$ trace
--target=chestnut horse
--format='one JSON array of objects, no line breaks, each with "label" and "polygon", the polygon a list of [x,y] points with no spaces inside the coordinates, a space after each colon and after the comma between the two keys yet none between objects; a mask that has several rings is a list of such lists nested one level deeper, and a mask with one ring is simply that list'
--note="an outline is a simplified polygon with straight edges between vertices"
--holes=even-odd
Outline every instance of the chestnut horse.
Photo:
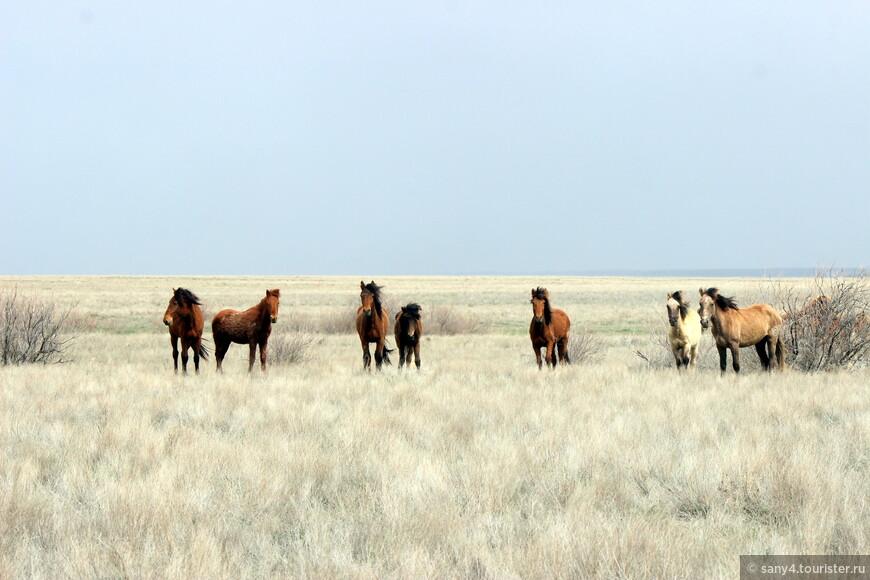
[{"label": "chestnut horse", "polygon": [[375,356],[376,366],[379,371],[383,363],[390,364],[389,354],[393,349],[388,349],[385,345],[389,324],[389,316],[387,310],[382,306],[380,292],[382,288],[373,281],[368,284],[360,281],[360,291],[361,305],[358,309],[356,321],[356,327],[361,343],[363,354],[364,369],[369,370],[371,365],[370,343],[376,343]]},{"label": "chestnut horse", "polygon": [[684,300],[681,292],[677,291],[667,296],[668,300],[666,304],[669,325],[668,334],[668,341],[675,359],[678,372],[684,365],[687,369],[691,366],[694,371],[697,365],[697,352],[702,332],[700,317],[696,311],[690,309]]},{"label": "chestnut horse", "polygon": [[410,303],[400,309],[395,318],[394,331],[397,347],[399,351],[399,368],[403,367],[407,358],[409,366],[413,354],[418,371],[421,365],[420,352],[420,342],[423,331],[420,311],[421,307],[415,303]]},{"label": "chestnut horse", "polygon": [[204,320],[198,297],[186,288],[173,289],[173,296],[170,300],[163,318],[164,324],[169,327],[175,372],[178,373],[178,340],[181,339],[181,355],[183,372],[187,374],[188,349],[193,347],[195,372],[199,373],[200,358],[208,360],[208,351],[202,343],[203,339]]},{"label": "chestnut horse", "polygon": [[259,344],[260,352],[261,371],[266,371],[267,344],[271,331],[271,325],[277,321],[280,298],[280,290],[276,289],[266,290],[265,296],[259,304],[241,312],[229,309],[222,310],[216,314],[212,322],[212,328],[215,345],[215,353],[218,371],[222,373],[222,361],[231,343],[244,344],[249,344],[249,372],[251,372],[254,364],[256,349]]},{"label": "chestnut horse", "polygon": [[700,289],[700,313],[702,327],[706,329],[712,322],[712,332],[719,353],[721,373],[725,373],[727,362],[727,350],[731,351],[734,372],[740,372],[739,355],[739,348],[755,346],[763,368],[772,371],[774,356],[780,370],[785,371],[785,357],[783,341],[781,336],[783,323],[781,315],[769,304],[758,304],[743,308],[739,308],[735,300],[720,295],[717,288]]},{"label": "chestnut horse", "polygon": [[566,313],[562,310],[551,308],[548,291],[544,288],[539,287],[531,291],[531,301],[533,308],[533,317],[529,329],[530,336],[538,367],[542,369],[542,357],[539,349],[546,348],[546,363],[554,368],[557,364],[556,349],[558,353],[558,360],[570,365],[570,360],[567,350],[570,326],[570,320]]}]

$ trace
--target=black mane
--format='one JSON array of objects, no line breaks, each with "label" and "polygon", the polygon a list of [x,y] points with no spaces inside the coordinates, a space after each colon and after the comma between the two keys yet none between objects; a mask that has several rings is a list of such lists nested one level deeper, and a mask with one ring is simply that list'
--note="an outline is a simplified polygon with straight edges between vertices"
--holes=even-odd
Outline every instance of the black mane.
[{"label": "black mane", "polygon": [[730,309],[735,310],[739,310],[737,302],[734,297],[726,297],[719,294],[718,288],[709,288],[705,293],[712,297],[715,296],[715,302],[718,308],[725,310]]},{"label": "black mane", "polygon": [[543,311],[544,323],[549,326],[552,322],[552,312],[547,291],[546,288],[538,287],[534,290],[534,298],[544,301],[544,313]]},{"label": "black mane", "polygon": [[402,308],[402,317],[411,319],[416,320],[420,320],[421,314],[420,315],[421,307],[419,304],[414,303],[410,303]]},{"label": "black mane", "polygon": [[381,296],[380,292],[384,286],[379,286],[373,281],[363,287],[372,294],[376,310],[379,316],[383,314],[383,310],[381,302]]},{"label": "black mane", "polygon": [[676,291],[670,296],[680,305],[678,306],[680,317],[684,320],[686,315],[688,311],[688,305],[683,299],[681,291]]},{"label": "black mane", "polygon": [[179,288],[175,291],[174,295],[177,301],[181,305],[187,304],[190,305],[201,305],[199,298],[189,290],[184,288]]}]

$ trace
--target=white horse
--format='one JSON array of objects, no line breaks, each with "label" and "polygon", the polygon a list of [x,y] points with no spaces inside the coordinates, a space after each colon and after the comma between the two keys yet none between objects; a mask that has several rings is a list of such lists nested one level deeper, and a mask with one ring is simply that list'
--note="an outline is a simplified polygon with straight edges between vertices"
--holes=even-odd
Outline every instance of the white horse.
[{"label": "white horse", "polygon": [[697,352],[702,332],[701,320],[697,312],[689,308],[687,304],[683,299],[681,291],[668,294],[667,307],[669,327],[668,334],[668,340],[676,362],[677,369],[680,370],[681,366],[691,367],[694,371],[697,365]]}]

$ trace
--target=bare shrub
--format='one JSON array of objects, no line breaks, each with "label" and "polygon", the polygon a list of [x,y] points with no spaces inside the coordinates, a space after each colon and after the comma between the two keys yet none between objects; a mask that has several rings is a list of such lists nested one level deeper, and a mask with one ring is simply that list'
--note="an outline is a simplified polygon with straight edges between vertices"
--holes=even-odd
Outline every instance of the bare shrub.
[{"label": "bare shrub", "polygon": [[580,333],[572,333],[569,335],[568,348],[568,355],[572,364],[588,364],[602,360],[605,349],[604,345],[600,337],[585,330]]},{"label": "bare shrub", "polygon": [[870,321],[867,314],[870,309],[870,281],[865,270],[848,276],[842,271],[836,272],[827,270],[818,273],[812,281],[810,293],[800,293],[793,288],[777,283],[775,289],[779,309],[783,312],[783,338],[786,346],[788,365],[806,371],[820,371],[838,369],[852,369],[866,365],[870,358]]},{"label": "bare shrub", "polygon": [[75,329],[68,323],[73,306],[62,307],[55,302],[41,300],[33,296],[21,295],[14,289],[0,293],[0,361],[4,365],[14,365],[32,363],[46,364],[68,362],[64,357],[65,350],[75,337],[69,332]]},{"label": "bare shrub", "polygon": [[310,359],[309,351],[309,347],[313,344],[322,342],[322,339],[317,339],[314,334],[306,332],[293,331],[287,332],[273,333],[270,337],[268,345],[268,359],[270,363],[281,365],[291,365],[303,363]]},{"label": "bare shrub", "polygon": [[424,328],[426,333],[438,335],[453,335],[482,334],[486,332],[487,326],[477,317],[470,313],[460,311],[452,306],[429,306],[424,308]]}]

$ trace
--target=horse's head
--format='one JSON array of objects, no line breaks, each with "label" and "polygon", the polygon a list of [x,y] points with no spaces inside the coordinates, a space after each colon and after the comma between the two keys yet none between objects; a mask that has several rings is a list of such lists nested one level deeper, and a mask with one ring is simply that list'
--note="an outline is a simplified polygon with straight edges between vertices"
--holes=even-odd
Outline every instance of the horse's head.
[{"label": "horse's head", "polygon": [[717,306],[717,302],[720,297],[719,292],[717,288],[710,288],[706,290],[702,288],[699,288],[700,297],[698,314],[699,314],[702,327],[705,330],[709,328],[710,318],[715,314]]},{"label": "horse's head", "polygon": [[183,298],[177,289],[173,289],[173,295],[164,314],[163,323],[167,326],[171,326],[173,319],[183,302]]},{"label": "horse's head", "polygon": [[395,319],[400,326],[403,324],[405,325],[404,331],[408,337],[414,337],[417,332],[417,323],[420,319],[420,312],[422,309],[417,303],[411,303],[401,308]]},{"label": "horse's head", "polygon": [[679,318],[685,318],[685,313],[688,305],[683,300],[681,292],[677,291],[672,294],[668,293],[668,299],[666,305],[668,316],[668,321],[670,326],[676,326]]},{"label": "horse's head", "polygon": [[549,296],[548,291],[544,288],[539,287],[531,290],[531,302],[533,309],[534,321],[540,323],[545,322],[549,323],[551,321],[548,320],[550,312],[549,305]]},{"label": "horse's head", "polygon": [[265,300],[269,311],[271,322],[276,323],[278,319],[278,312],[280,300],[280,289],[267,289],[266,291]]},{"label": "horse's head", "polygon": [[382,287],[379,286],[373,281],[367,284],[362,281],[360,283],[361,291],[360,295],[363,314],[367,317],[371,317],[374,309],[379,315],[381,314],[380,291]]}]

